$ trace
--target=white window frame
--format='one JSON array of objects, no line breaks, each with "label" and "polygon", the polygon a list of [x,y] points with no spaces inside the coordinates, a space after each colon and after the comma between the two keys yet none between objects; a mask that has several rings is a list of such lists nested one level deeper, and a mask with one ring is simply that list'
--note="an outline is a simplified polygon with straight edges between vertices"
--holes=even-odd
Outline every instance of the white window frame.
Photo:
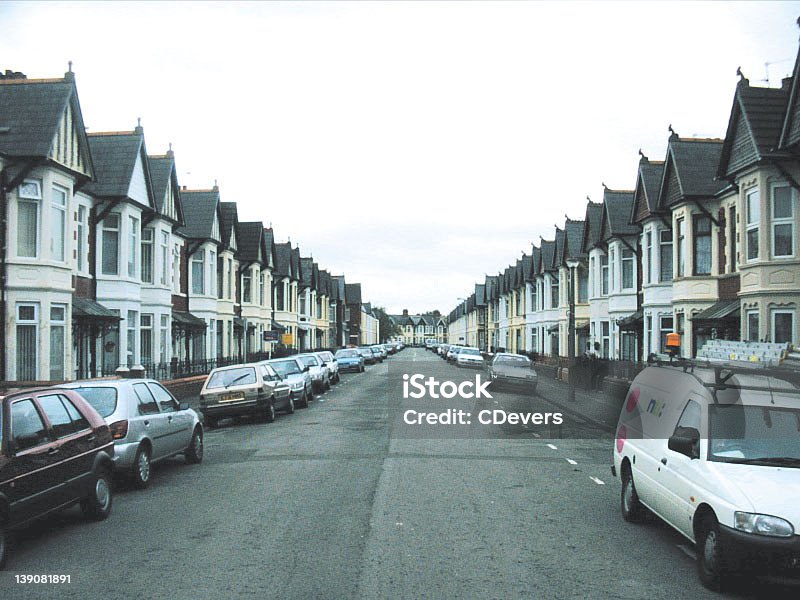
[{"label": "white window frame", "polygon": [[[636,288],[637,279],[635,269],[635,253],[628,248],[623,248],[620,253],[622,266],[621,267],[620,277],[621,289],[624,291],[635,290]],[[625,288],[625,274],[626,262],[630,264],[631,281],[631,285]],[[630,253],[630,257],[626,257],[626,252]]]},{"label": "white window frame", "polygon": [[[62,303],[53,303],[50,307],[50,374],[49,379],[52,381],[68,379],[66,357],[66,348],[68,343],[66,326],[67,316],[67,305]],[[54,376],[53,370],[54,344],[54,331],[61,330],[61,342],[62,344],[60,354],[62,377]],[[60,316],[57,315],[56,311],[62,311]]]},{"label": "white window frame", "polygon": [[675,244],[674,249],[676,249],[675,256],[677,269],[673,271],[677,273],[677,277],[682,277],[686,276],[686,259],[687,243],[686,220],[683,216],[680,218],[676,219],[675,236]]},{"label": "white window frame", "polygon": [[217,264],[216,263],[216,252],[212,250],[208,250],[208,289],[209,287],[208,295],[216,297],[216,286],[217,282],[216,271]]},{"label": "white window frame", "polygon": [[[100,246],[102,255],[100,269],[102,275],[119,275],[120,267],[120,231],[121,217],[120,213],[109,213],[104,218],[101,224],[101,241]],[[105,244],[106,232],[115,232],[117,237],[116,242],[116,262],[114,272],[105,271]],[[111,226],[109,222],[114,218],[116,221],[116,226]]]},{"label": "white window frame", "polygon": [[[759,229],[761,220],[760,216],[761,212],[759,187],[754,187],[745,192],[744,202],[745,236],[745,262],[752,262],[758,260],[759,256],[760,233]],[[751,245],[750,247],[749,235],[751,231],[755,231],[757,240],[754,256],[750,255]],[[751,206],[756,210],[751,212]],[[755,215],[750,215],[755,211]],[[755,202],[751,204],[754,199]]]},{"label": "white window frame", "polygon": [[[39,303],[29,302],[17,302],[15,308],[15,322],[16,327],[23,326],[34,326],[34,337],[35,341],[33,347],[34,351],[34,355],[32,363],[34,370],[34,380],[39,380],[40,361],[41,345],[39,337],[40,329],[40,313],[39,315],[40,307]],[[33,308],[34,312],[34,319],[20,319],[20,308]],[[17,351],[15,355],[16,361],[16,380],[20,380],[20,366],[18,358],[19,356],[19,335],[17,335]]]},{"label": "white window frame", "polygon": [[140,221],[136,216],[129,215],[130,238],[129,253],[127,264],[127,276],[136,279],[139,273],[139,264],[138,255],[140,251]]},{"label": "white window frame", "polygon": [[169,268],[170,264],[169,255],[169,233],[162,230],[160,232],[160,252],[161,256],[160,265],[159,281],[161,285],[166,285],[169,280]]},{"label": "white window frame", "polygon": [[[745,314],[745,332],[747,341],[753,341],[758,342],[760,339],[760,314],[758,309],[747,310]],[[751,317],[755,317],[756,332],[751,331]],[[755,336],[753,336],[754,332]]]},{"label": "white window frame", "polygon": [[[67,213],[69,205],[69,190],[64,186],[53,184],[51,188],[50,211],[51,218],[50,229],[50,258],[57,262],[66,262],[67,259],[68,235]],[[55,226],[56,222],[60,222],[62,235],[60,242],[60,248],[55,248],[59,242],[56,238],[56,230]],[[57,202],[57,198],[63,198],[63,203]]]},{"label": "white window frame", "polygon": [[127,331],[125,362],[126,365],[132,365],[136,364],[136,360],[139,329],[138,323],[139,313],[138,311],[128,310],[127,315],[126,331]]},{"label": "white window frame", "polygon": [[88,274],[88,221],[89,207],[83,204],[78,204],[77,210],[76,243],[76,270],[80,273],[84,273]]},{"label": "white window frame", "polygon": [[[40,256],[41,224],[42,184],[41,180],[31,179],[26,179],[17,187],[17,247],[16,245],[17,256],[23,258],[37,258]],[[19,209],[22,204],[26,204],[33,205],[35,209],[35,232],[34,255],[20,254],[20,245],[22,228],[19,225]],[[31,186],[35,188],[34,190],[26,190],[25,186]]]},{"label": "white window frame", "polygon": [[[141,231],[141,280],[143,283],[154,284],[156,280],[155,275],[155,229],[152,227],[144,227]],[[149,280],[145,280],[146,266],[149,266]],[[149,261],[146,260],[146,254],[145,249],[146,245],[149,249]]]},{"label": "white window frame", "polygon": [[[675,275],[674,264],[674,243],[672,231],[668,229],[659,230],[658,257],[659,255],[658,282],[660,283],[664,283],[672,281]],[[666,265],[666,261],[662,261],[664,246],[669,246],[670,250],[670,259]],[[670,279],[665,279],[665,268],[670,268]]]},{"label": "white window frame", "polygon": [[[206,288],[204,279],[205,279],[205,250],[198,250],[192,255],[190,273],[191,280],[190,293],[196,295],[204,295]],[[196,276],[199,272],[200,277],[199,286],[199,292],[197,287],[198,281]],[[199,264],[199,269],[195,268],[195,264]]]},{"label": "white window frame", "polygon": [[791,333],[789,341],[791,343],[795,342],[796,336],[796,310],[791,308],[775,308],[770,311],[770,340],[776,343],[776,316],[780,314],[788,314],[791,318],[790,322],[791,324]]},{"label": "white window frame", "polygon": [[646,263],[645,267],[647,275],[647,283],[650,284],[654,283],[655,262],[653,253],[654,247],[653,241],[654,233],[652,230],[648,229],[645,233],[645,244],[646,250],[645,255]]},{"label": "white window frame", "polygon": [[608,297],[611,288],[609,276],[609,258],[607,254],[602,254],[599,261],[600,267],[600,297]]},{"label": "white window frame", "polygon": [[145,345],[141,343],[146,332],[149,337],[150,355],[150,364],[154,364],[156,362],[154,357],[155,351],[155,338],[154,334],[155,328],[154,319],[155,315],[152,313],[140,313],[139,317],[140,321],[139,327],[140,355],[140,362],[141,364],[144,358],[142,355]]},{"label": "white window frame", "polygon": [[[780,183],[775,183],[770,188],[770,204],[771,228],[771,257],[781,259],[793,258],[795,255],[795,200],[796,202],[795,192],[788,184]],[[790,254],[777,255],[775,249],[775,242],[776,238],[775,231],[778,226],[789,225],[791,233],[790,236]],[[790,215],[787,217],[775,217],[775,190],[779,188],[784,188],[788,190],[790,196],[789,201]]]}]

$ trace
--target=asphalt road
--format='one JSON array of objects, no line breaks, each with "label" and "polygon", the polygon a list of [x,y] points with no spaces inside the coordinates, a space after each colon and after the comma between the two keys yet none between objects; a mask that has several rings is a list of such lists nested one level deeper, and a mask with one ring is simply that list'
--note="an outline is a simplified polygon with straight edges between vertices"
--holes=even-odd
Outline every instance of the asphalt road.
[{"label": "asphalt road", "polygon": [[[560,431],[518,426],[486,426],[479,435],[462,439],[416,439],[392,434],[388,369],[393,361],[412,361],[416,371],[456,380],[470,376],[421,349],[409,349],[362,374],[343,375],[342,382],[309,406],[271,424],[241,422],[207,432],[204,464],[189,467],[180,457],[156,468],[150,489],[138,492],[119,484],[111,517],[103,523],[86,523],[75,508],[23,530],[0,580],[0,598],[121,598],[215,599],[220,598],[639,598],[656,599],[721,597],[700,587],[689,545],[678,535],[661,523],[626,524],[618,514],[619,483],[609,472],[611,441],[570,415]],[[555,410],[542,396],[521,399],[519,393],[494,393],[490,406],[512,409],[522,404],[541,411]],[[798,590],[755,584],[741,590],[739,597],[797,598]],[[17,584],[16,575],[59,574],[71,576],[69,584]]]}]

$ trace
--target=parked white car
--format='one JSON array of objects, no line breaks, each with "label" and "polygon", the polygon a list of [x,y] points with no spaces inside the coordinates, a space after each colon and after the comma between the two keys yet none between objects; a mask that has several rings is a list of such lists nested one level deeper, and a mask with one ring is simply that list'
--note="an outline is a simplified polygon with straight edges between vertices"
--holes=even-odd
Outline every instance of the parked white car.
[{"label": "parked white car", "polygon": [[463,367],[467,367],[483,369],[485,367],[485,363],[480,351],[478,348],[470,347],[462,347],[456,357],[456,366],[460,368]]},{"label": "parked white car", "polygon": [[621,512],[626,521],[637,521],[647,508],[695,544],[700,581],[709,589],[720,590],[736,575],[772,575],[800,579],[800,401],[800,373],[795,372],[695,363],[690,368],[662,365],[645,368],[634,380],[622,408],[615,443],[613,472],[621,477]]},{"label": "parked white car", "polygon": [[302,362],[309,370],[308,372],[311,377],[315,392],[321,393],[330,389],[331,385],[331,375],[329,370],[324,361],[316,354],[312,353],[296,354],[296,358]]}]

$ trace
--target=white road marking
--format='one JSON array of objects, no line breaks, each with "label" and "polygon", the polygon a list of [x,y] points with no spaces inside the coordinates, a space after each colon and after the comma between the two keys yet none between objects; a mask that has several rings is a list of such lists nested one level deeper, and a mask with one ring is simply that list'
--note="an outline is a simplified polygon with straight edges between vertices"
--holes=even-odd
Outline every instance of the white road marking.
[{"label": "white road marking", "polygon": [[601,480],[596,477],[592,476],[590,476],[590,479],[599,485],[605,485],[605,483]]},{"label": "white road marking", "polygon": [[555,450],[559,449],[555,445],[548,443],[547,446],[552,449]]},{"label": "white road marking", "polygon": [[577,465],[578,463],[572,459],[566,458],[567,462],[571,465]]}]

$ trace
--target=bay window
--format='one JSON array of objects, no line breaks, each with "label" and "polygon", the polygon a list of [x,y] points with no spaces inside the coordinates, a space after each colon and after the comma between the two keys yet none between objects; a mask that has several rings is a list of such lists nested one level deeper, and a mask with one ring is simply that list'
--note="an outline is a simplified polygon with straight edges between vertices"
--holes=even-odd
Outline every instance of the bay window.
[{"label": "bay window", "polygon": [[603,254],[600,258],[601,280],[601,296],[607,296],[609,292],[609,271],[608,256]]},{"label": "bay window", "polygon": [[59,186],[53,186],[51,193],[51,219],[50,252],[51,258],[62,263],[65,259],[67,234],[66,230],[67,198],[68,190]]},{"label": "bay window", "polygon": [[772,341],[778,343],[790,343],[794,341],[793,328],[794,330],[794,311],[788,310],[774,310],[772,313]]},{"label": "bay window", "polygon": [[686,237],[685,220],[682,218],[677,220],[677,242],[678,276],[679,277],[685,276],[686,241]]},{"label": "bay window", "polygon": [[168,285],[169,263],[169,233],[163,231],[161,232],[160,247],[160,285]]},{"label": "bay window", "polygon": [[622,290],[634,289],[634,254],[632,250],[623,247],[622,252]]},{"label": "bay window", "polygon": [[654,273],[655,257],[653,253],[653,231],[647,231],[645,235],[645,258],[647,262],[646,271],[647,275],[646,279],[648,283],[654,283],[655,279]]},{"label": "bay window", "polygon": [[711,272],[712,256],[711,243],[711,221],[708,216],[700,215],[695,215],[694,218],[694,275],[709,275]]},{"label": "bay window", "polygon": [[216,252],[212,251],[209,251],[208,256],[208,267],[209,295],[214,296],[216,295],[216,282],[217,282],[214,271],[217,266]]},{"label": "bay window", "polygon": [[754,188],[748,192],[745,197],[746,233],[745,232],[746,244],[746,260],[752,260],[757,259],[759,255],[759,236],[760,214],[760,196],[758,188]]},{"label": "bay window", "polygon": [[66,326],[66,305],[60,304],[52,304],[50,310],[50,374],[49,379],[52,381],[62,381],[66,378],[65,369],[65,360],[66,340],[65,336]]},{"label": "bay window", "polygon": [[153,314],[141,314],[140,321],[140,346],[141,364],[148,366],[153,363]]},{"label": "bay window", "polygon": [[153,252],[154,232],[153,228],[144,228],[142,232],[141,250],[142,260],[141,280],[145,283],[153,283]]},{"label": "bay window", "polygon": [[39,305],[32,303],[17,304],[16,311],[16,344],[17,348],[16,357],[16,380],[21,381],[33,381],[38,379],[37,373],[38,359],[38,319]]},{"label": "bay window", "polygon": [[252,295],[251,292],[251,284],[252,282],[251,271],[249,268],[243,272],[242,279],[242,297],[241,299],[243,303],[250,303]]},{"label": "bay window", "polygon": [[133,217],[129,217],[130,233],[130,240],[127,271],[129,277],[136,277],[138,270],[139,236],[140,234],[139,223],[139,219]]},{"label": "bay window", "polygon": [[759,314],[758,310],[751,310],[746,313],[747,340],[753,342],[759,342]]},{"label": "bay window", "polygon": [[135,363],[136,357],[135,358],[136,350],[136,335],[138,316],[138,312],[129,310],[127,313],[127,337],[126,360],[129,367]]},{"label": "bay window", "polygon": [[77,268],[78,272],[85,272],[88,270],[87,237],[88,226],[87,217],[87,207],[79,204],[77,216],[77,241],[76,254]]},{"label": "bay window", "polygon": [[18,198],[17,207],[17,255],[21,257],[34,258],[38,257],[39,210],[42,197],[40,181],[26,180],[19,186],[17,194]]},{"label": "bay window", "polygon": [[107,275],[119,275],[119,238],[120,214],[109,214],[104,219],[102,223],[102,274]]},{"label": "bay window", "polygon": [[659,282],[670,282],[673,278],[673,244],[672,231],[668,230],[661,230],[659,233]]},{"label": "bay window", "polygon": [[204,294],[205,288],[204,284],[205,268],[205,252],[199,249],[192,257],[192,293],[198,295]]},{"label": "bay window", "polygon": [[772,251],[773,257],[790,257],[794,255],[794,225],[793,194],[791,188],[787,185],[780,185],[772,188]]}]

